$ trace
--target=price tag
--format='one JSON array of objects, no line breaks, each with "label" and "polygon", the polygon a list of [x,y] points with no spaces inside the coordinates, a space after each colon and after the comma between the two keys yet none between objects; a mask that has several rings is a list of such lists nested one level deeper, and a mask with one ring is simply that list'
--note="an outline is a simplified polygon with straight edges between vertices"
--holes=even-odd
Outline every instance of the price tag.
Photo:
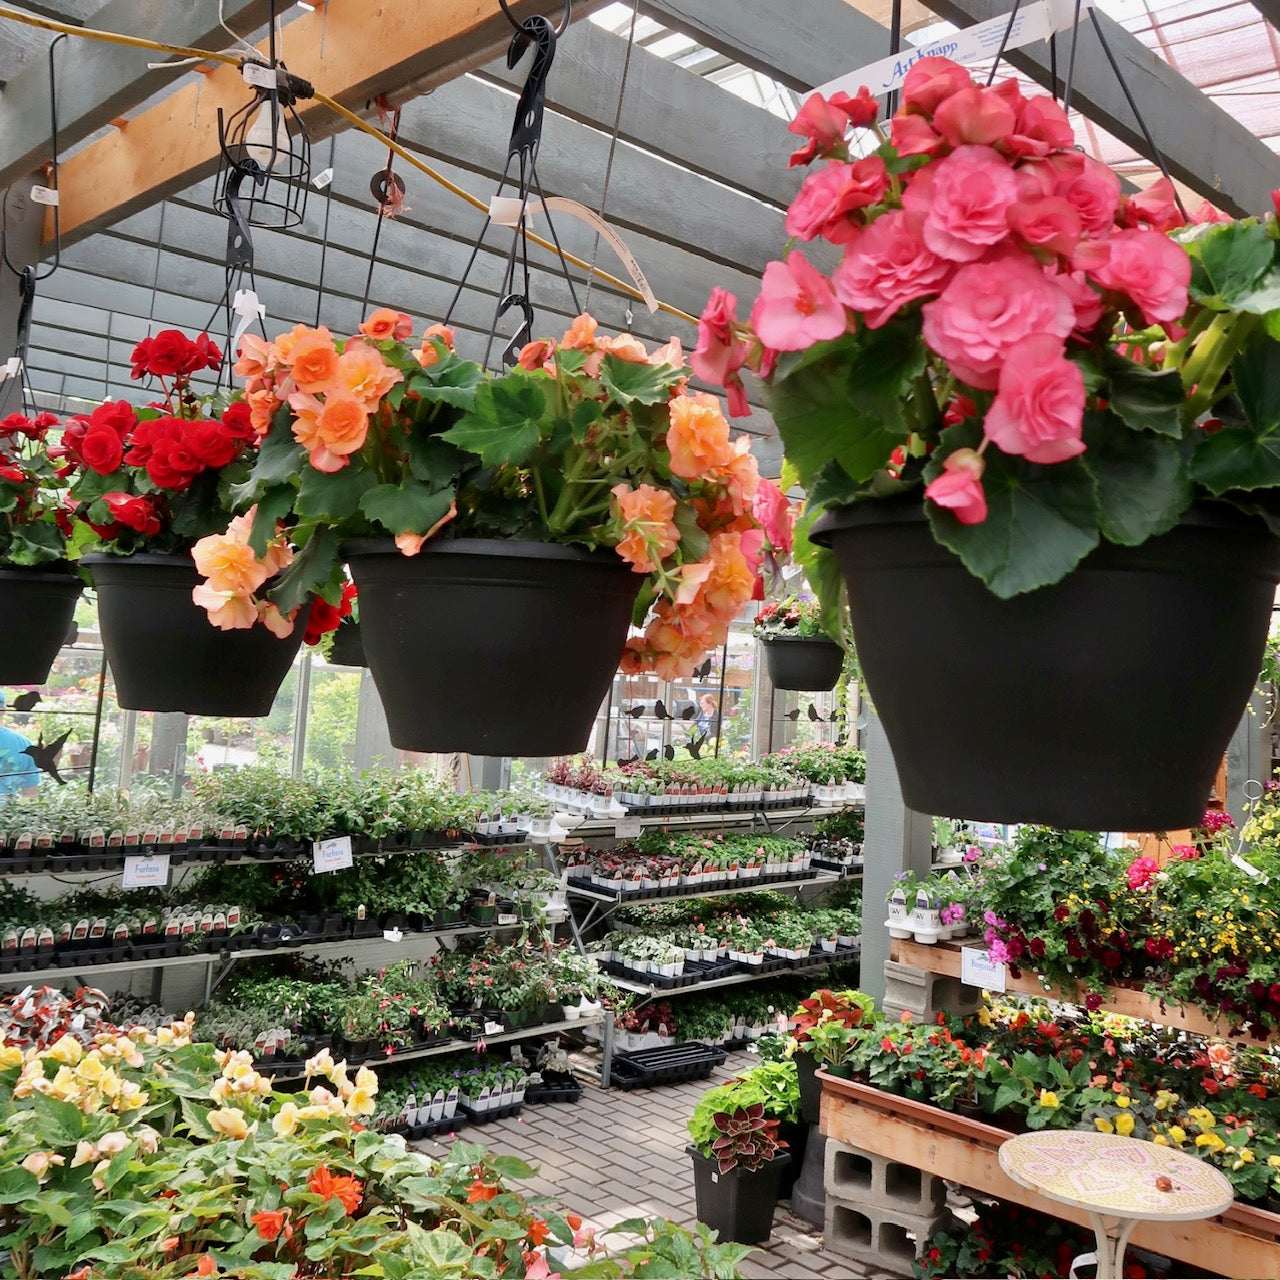
[{"label": "price tag", "polygon": [[55,189],[40,185],[33,185],[30,190],[30,197],[33,202],[56,208],[59,204],[59,192]]},{"label": "price tag", "polygon": [[274,68],[250,61],[246,61],[242,65],[241,70],[244,81],[248,86],[272,89],[278,88],[278,75]]},{"label": "price tag", "polygon": [[170,855],[166,853],[127,856],[124,861],[122,886],[125,890],[150,887],[167,887],[169,875]]},{"label": "price tag", "polygon": [[961,947],[962,966],[961,979],[964,984],[996,992],[1006,992],[1006,968],[1004,964],[991,961],[988,951],[975,948]]},{"label": "price tag", "polygon": [[643,821],[638,817],[631,817],[615,822],[614,835],[616,839],[632,839],[641,836],[643,829]]},{"label": "price tag", "polygon": [[323,189],[330,185],[334,176],[334,169],[328,166],[312,179],[313,185],[318,189]]},{"label": "price tag", "polygon": [[313,867],[315,873],[329,873],[353,867],[352,841],[349,836],[313,842]]}]

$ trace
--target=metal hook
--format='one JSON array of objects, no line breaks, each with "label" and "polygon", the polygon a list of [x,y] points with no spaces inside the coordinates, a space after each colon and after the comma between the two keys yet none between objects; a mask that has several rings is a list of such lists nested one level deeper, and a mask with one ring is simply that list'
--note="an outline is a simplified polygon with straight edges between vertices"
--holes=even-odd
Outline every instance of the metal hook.
[{"label": "metal hook", "polygon": [[527,297],[522,294],[511,293],[505,296],[500,302],[495,319],[495,327],[505,313],[512,308],[519,308],[522,314],[522,321],[500,355],[504,365],[510,366],[517,363],[520,351],[531,339],[535,313]]},{"label": "metal hook", "polygon": [[509,47],[507,61],[509,67],[514,68],[531,44],[535,49],[532,65],[520,93],[508,149],[508,159],[518,156],[531,158],[537,150],[543,127],[547,81],[554,57],[557,37],[549,21],[540,15],[534,15],[518,30]]},{"label": "metal hook", "polygon": [[[562,19],[558,27],[554,29],[554,34],[558,37],[563,35],[569,24],[571,17],[571,10],[572,0],[564,0]],[[499,0],[501,10],[518,33],[523,33],[523,25],[517,21],[510,9],[506,0]]]},{"label": "metal hook", "polygon": [[[1252,803],[1260,800],[1265,793],[1265,786],[1260,780],[1250,778],[1246,780],[1242,785],[1241,789],[1245,799]],[[1250,790],[1250,788],[1256,788],[1256,793]]]}]

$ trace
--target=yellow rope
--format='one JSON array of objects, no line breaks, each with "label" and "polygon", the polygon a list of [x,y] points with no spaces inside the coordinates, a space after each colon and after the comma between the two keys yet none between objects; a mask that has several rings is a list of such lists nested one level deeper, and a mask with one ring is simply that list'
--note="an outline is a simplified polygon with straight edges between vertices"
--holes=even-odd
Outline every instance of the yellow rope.
[{"label": "yellow rope", "polygon": [[[0,3],[0,17],[66,35],[86,38],[183,57],[238,66],[241,58],[232,54],[167,44],[133,36],[65,23],[10,8]],[[316,91],[315,101],[378,141],[406,162],[473,207],[487,213],[487,204],[431,167],[380,129],[328,96]],[[566,252],[563,256],[566,261],[636,299],[643,301],[643,294],[631,284]],[[697,324],[697,317],[659,300],[658,309],[692,324]],[[529,241],[550,252],[559,252],[554,244],[526,228],[521,231]]]}]

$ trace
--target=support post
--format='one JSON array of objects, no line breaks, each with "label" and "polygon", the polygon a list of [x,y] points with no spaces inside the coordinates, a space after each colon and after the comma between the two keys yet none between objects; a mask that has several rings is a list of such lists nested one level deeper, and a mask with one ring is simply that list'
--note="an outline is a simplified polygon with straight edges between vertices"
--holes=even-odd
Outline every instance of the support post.
[{"label": "support post", "polygon": [[[1268,715],[1270,700],[1256,689],[1227,747],[1227,786],[1225,799],[1227,810],[1239,828],[1245,822],[1246,784],[1250,782],[1264,784],[1270,777],[1270,726]],[[1257,795],[1256,787],[1250,789]]]},{"label": "support post", "polygon": [[865,812],[863,937],[860,987],[880,1003],[885,993],[884,965],[890,959],[885,902],[896,874],[910,869],[921,875],[927,874],[931,865],[932,819],[905,807],[896,769],[885,732],[872,706],[866,706],[867,798]]}]

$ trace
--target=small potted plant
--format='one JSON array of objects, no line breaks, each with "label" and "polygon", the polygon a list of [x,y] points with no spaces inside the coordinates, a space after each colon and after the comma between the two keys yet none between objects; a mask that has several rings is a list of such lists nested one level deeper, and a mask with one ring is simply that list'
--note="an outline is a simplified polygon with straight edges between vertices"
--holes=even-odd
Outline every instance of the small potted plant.
[{"label": "small potted plant", "polygon": [[887,925],[891,938],[905,939],[912,935],[911,916],[919,883],[912,872],[902,872],[895,876],[893,885],[887,897],[888,917]]},{"label": "small potted plant", "polygon": [[701,1140],[685,1148],[693,1160],[697,1218],[718,1232],[721,1240],[749,1244],[762,1243],[769,1238],[783,1170],[791,1159],[778,1135],[778,1120],[766,1116],[763,1102],[713,1114],[711,1135],[701,1135]]},{"label": "small potted plant", "polygon": [[820,606],[816,600],[801,596],[790,596],[781,601],[765,603],[755,619],[754,635],[761,642],[770,679],[776,688],[787,690],[829,690],[837,684],[844,661],[845,651],[824,629]]}]

